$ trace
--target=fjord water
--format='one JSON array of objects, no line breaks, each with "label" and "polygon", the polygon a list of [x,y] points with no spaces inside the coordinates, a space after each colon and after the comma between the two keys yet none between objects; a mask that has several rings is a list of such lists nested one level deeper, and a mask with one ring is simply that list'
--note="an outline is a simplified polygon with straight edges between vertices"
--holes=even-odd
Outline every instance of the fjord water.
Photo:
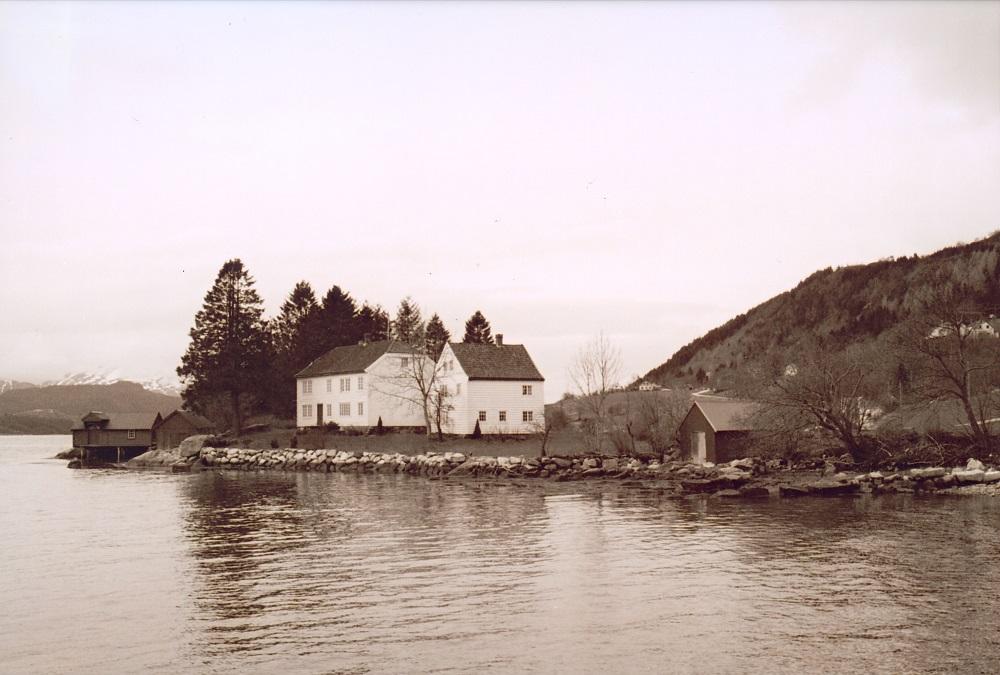
[{"label": "fjord water", "polygon": [[537,481],[452,482],[402,476],[213,472],[186,475],[108,470],[67,471],[64,461],[43,459],[68,446],[69,437],[0,437],[0,671],[12,673],[255,672],[837,672],[995,672],[1000,664],[1000,500],[986,497],[928,498],[899,497],[746,501],[676,500],[653,488],[603,483],[554,484]]}]

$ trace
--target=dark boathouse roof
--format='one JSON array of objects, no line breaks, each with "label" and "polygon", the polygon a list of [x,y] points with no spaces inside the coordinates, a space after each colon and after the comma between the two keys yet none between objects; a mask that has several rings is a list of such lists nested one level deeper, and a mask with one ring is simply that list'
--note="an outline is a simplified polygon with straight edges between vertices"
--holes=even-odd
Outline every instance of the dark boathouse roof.
[{"label": "dark boathouse roof", "polygon": [[92,411],[73,425],[72,430],[85,430],[85,423],[98,423],[103,430],[151,430],[160,416],[158,412],[126,413],[117,412],[107,413]]},{"label": "dark boathouse roof", "polygon": [[470,380],[510,380],[545,381],[537,368],[523,345],[463,343],[450,343],[451,348],[464,371]]},{"label": "dark boathouse roof", "polygon": [[693,407],[697,406],[716,432],[735,431],[750,431],[754,429],[753,422],[753,415],[760,407],[759,403],[752,401],[732,399],[714,398],[694,396]]},{"label": "dark boathouse roof", "polygon": [[297,374],[295,378],[304,378],[331,375],[363,372],[381,356],[387,353],[414,354],[414,350],[410,345],[396,340],[386,340],[375,342],[361,343],[354,345],[336,347],[316,359]]},{"label": "dark boathouse roof", "polygon": [[156,426],[160,426],[172,418],[177,417],[184,420],[194,429],[207,431],[214,429],[214,424],[206,418],[200,415],[184,410],[177,409],[173,411],[160,421],[162,422]]}]

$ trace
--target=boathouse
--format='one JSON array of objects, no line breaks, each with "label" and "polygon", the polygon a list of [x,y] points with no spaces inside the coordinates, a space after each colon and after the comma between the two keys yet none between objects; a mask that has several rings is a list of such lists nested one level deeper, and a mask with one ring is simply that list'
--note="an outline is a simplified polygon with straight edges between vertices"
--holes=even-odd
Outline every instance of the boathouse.
[{"label": "boathouse", "polygon": [[155,447],[160,450],[170,449],[179,447],[182,441],[190,436],[214,433],[215,429],[214,424],[207,418],[185,410],[175,410],[154,425],[153,430],[153,438],[155,442]]},{"label": "boathouse", "polygon": [[747,456],[749,433],[754,430],[754,415],[759,405],[752,401],[696,396],[687,414],[679,426],[678,435],[684,458],[697,463],[721,463]]},{"label": "boathouse", "polygon": [[135,413],[105,413],[98,411],[91,411],[82,417],[81,421],[75,424],[72,429],[73,447],[81,450],[81,458],[105,461],[125,461],[149,450],[153,443],[153,429],[162,419],[160,414],[155,412]]}]

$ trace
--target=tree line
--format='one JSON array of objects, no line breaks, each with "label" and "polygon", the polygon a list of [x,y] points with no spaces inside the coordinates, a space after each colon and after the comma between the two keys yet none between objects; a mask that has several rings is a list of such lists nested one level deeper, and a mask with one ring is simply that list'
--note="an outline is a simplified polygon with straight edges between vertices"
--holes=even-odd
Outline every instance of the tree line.
[{"label": "tree line", "polygon": [[[189,332],[190,342],[177,370],[184,386],[182,396],[186,408],[226,424],[238,436],[248,415],[269,413],[283,418],[294,417],[296,402],[295,375],[315,359],[334,348],[364,341],[399,340],[435,360],[452,336],[437,313],[424,321],[420,307],[409,295],[402,300],[392,317],[380,304],[358,303],[350,294],[334,284],[320,300],[307,280],[296,283],[274,318],[266,318],[263,302],[255,287],[255,280],[240,259],[233,259],[224,263],[206,296]],[[479,309],[466,321],[463,342],[494,344],[491,325]]]}]

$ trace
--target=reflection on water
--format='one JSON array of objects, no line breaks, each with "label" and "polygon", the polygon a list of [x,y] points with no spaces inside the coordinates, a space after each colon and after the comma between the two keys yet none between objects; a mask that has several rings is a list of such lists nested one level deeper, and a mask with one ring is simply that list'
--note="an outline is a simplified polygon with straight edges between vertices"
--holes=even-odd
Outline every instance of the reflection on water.
[{"label": "reflection on water", "polygon": [[[18,622],[0,619],[0,672],[42,671],[127,672],[152,668],[178,672],[409,672],[494,670],[500,672],[994,672],[1000,653],[1000,500],[896,497],[740,502],[673,498],[654,487],[589,484],[429,481],[402,476],[212,472],[192,475],[74,472],[52,465],[0,462],[0,494],[11,484],[56,486],[47,499],[62,504],[62,519],[37,508],[41,492],[19,489],[17,502],[2,496],[4,542],[17,539],[0,557],[9,573],[0,584]],[[125,636],[94,630],[84,637],[72,626],[112,616],[129,620],[136,627]],[[25,556],[45,545],[47,582],[38,583]],[[102,508],[115,511],[115,537],[94,517]],[[38,611],[45,617],[45,641],[30,634]],[[87,519],[65,516],[70,503],[79,504]],[[128,584],[125,593],[108,577],[108,569]]]}]

